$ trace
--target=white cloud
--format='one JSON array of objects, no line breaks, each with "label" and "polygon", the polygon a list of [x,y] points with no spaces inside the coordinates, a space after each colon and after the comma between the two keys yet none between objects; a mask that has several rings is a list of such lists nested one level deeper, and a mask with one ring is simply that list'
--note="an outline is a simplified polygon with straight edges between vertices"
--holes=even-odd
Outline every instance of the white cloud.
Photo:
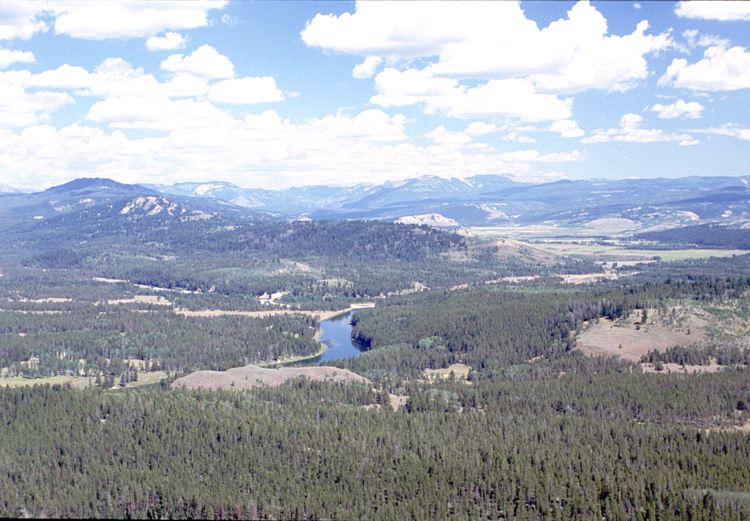
[{"label": "white cloud", "polygon": [[675,8],[675,13],[680,17],[707,20],[730,21],[750,21],[750,3],[743,1],[727,1],[714,0],[710,1],[684,1],[678,2]]},{"label": "white cloud", "polygon": [[275,102],[284,100],[284,95],[277,87],[274,78],[270,77],[244,77],[246,78],[226,80],[211,85],[208,95],[209,100],[216,103],[237,104],[251,104],[267,102]]},{"label": "white cloud", "polygon": [[5,68],[15,63],[31,63],[35,62],[35,58],[33,52],[17,51],[4,49],[0,48],[0,69]]},{"label": "white cloud", "polygon": [[384,142],[389,141],[400,141],[408,139],[403,130],[407,119],[401,115],[390,116],[381,110],[375,109],[369,109],[360,113],[353,118],[344,114],[330,115],[318,120],[312,120],[301,127],[310,135],[320,135],[327,139],[333,135],[337,139],[364,139],[368,141]]},{"label": "white cloud", "polygon": [[555,121],[550,125],[549,130],[553,132],[560,132],[561,137],[572,138],[584,136],[585,133],[574,120],[566,119]]},{"label": "white cloud", "polygon": [[669,119],[683,117],[694,119],[701,117],[701,112],[705,109],[700,103],[694,102],[686,102],[682,100],[679,100],[673,104],[667,105],[656,104],[650,109],[659,113],[658,117],[662,119]]},{"label": "white cloud", "polygon": [[514,117],[533,121],[544,120],[565,119],[570,116],[570,102],[559,98],[555,95],[538,93],[530,81],[522,79],[493,80],[474,88],[466,88],[453,79],[431,77],[428,72],[412,69],[402,72],[392,68],[388,68],[375,77],[375,87],[379,93],[371,98],[371,102],[386,107],[407,105],[421,102],[425,102],[425,112],[430,113],[440,112],[446,115],[457,118],[488,117]]},{"label": "white cloud", "polygon": [[459,87],[457,80],[446,78],[434,78],[422,71],[411,69],[402,72],[394,68],[387,68],[375,77],[375,90],[380,93],[371,98],[371,102],[384,107],[412,105],[428,99],[448,97],[454,94],[462,94],[466,88]]},{"label": "white cloud", "polygon": [[53,70],[47,70],[30,77],[27,81],[27,85],[34,87],[59,88],[64,89],[89,87],[92,83],[91,77],[90,73],[80,66],[72,66],[68,64],[65,64]]},{"label": "white cloud", "polygon": [[735,90],[746,88],[750,88],[750,52],[741,47],[737,46],[728,49],[723,46],[713,46],[706,49],[704,53],[704,58],[695,64],[689,65],[686,59],[674,59],[667,69],[666,73],[659,79],[658,85],[663,86],[669,85],[679,88],[708,91]]},{"label": "white cloud", "polygon": [[215,48],[207,44],[200,47],[187,57],[181,54],[175,54],[171,55],[165,60],[161,62],[161,69],[173,72],[186,72],[201,77],[209,79],[215,79],[232,78],[234,75],[234,67],[230,60],[225,56],[218,53]]},{"label": "white cloud", "polygon": [[0,40],[7,40],[18,39],[27,40],[31,38],[35,33],[47,31],[49,27],[46,21],[36,18],[44,8],[40,2],[5,1],[0,7]]},{"label": "white cloud", "polygon": [[185,47],[188,39],[179,33],[173,32],[167,32],[165,35],[160,37],[156,36],[149,38],[146,42],[146,46],[148,50],[153,51],[170,50],[181,49]]},{"label": "white cloud", "polygon": [[25,86],[64,89],[76,89],[78,95],[87,95],[100,97],[140,95],[145,96],[161,96],[180,97],[205,95],[208,91],[207,81],[187,73],[177,73],[166,83],[159,82],[153,75],[145,74],[142,68],[135,68],[129,63],[119,58],[109,58],[103,61],[92,74],[82,67],[65,64],[53,70],[49,70],[32,76],[25,81]]},{"label": "white cloud", "polygon": [[607,34],[607,20],[585,0],[575,5],[565,18],[540,31],[535,22],[526,18],[517,2],[433,2],[425,3],[379,2],[359,2],[354,14],[346,13],[339,16],[317,15],[302,32],[302,38],[308,45],[345,53],[367,56],[385,56],[391,63],[418,57],[438,60],[423,68],[430,77],[508,79],[526,75],[535,82],[537,89],[558,92],[577,92],[589,89],[625,90],[649,74],[644,55],[665,49],[673,43],[667,32],[654,37],[645,33],[649,23],[641,22],[632,33],[621,37]]},{"label": "white cloud", "polygon": [[662,129],[646,129],[640,128],[643,118],[639,115],[630,113],[622,116],[620,123],[620,128],[613,128],[606,130],[595,130],[590,137],[582,139],[582,143],[628,142],[633,143],[670,142],[677,141],[682,145],[698,143],[690,135],[665,133]]},{"label": "white cloud", "polygon": [[489,134],[494,133],[499,131],[497,125],[484,123],[484,122],[477,121],[472,123],[467,126],[465,133],[470,136],[480,136]]},{"label": "white cloud", "polygon": [[721,127],[713,127],[705,129],[694,129],[690,132],[699,133],[705,133],[728,136],[750,141],[750,128],[745,128],[732,124],[727,124]]},{"label": "white cloud", "polygon": [[192,29],[209,25],[208,11],[225,8],[227,0],[212,0],[174,1],[165,0],[137,1],[132,0],[103,2],[98,0],[57,0],[53,2],[33,1],[4,1],[0,10],[0,40],[21,39],[28,40],[36,33],[48,31],[50,23],[54,24],[55,34],[65,34],[74,38],[98,40],[112,38],[126,39],[155,36],[168,30]]},{"label": "white cloud", "polygon": [[361,63],[354,67],[353,73],[353,77],[359,79],[364,79],[372,77],[377,67],[382,61],[381,57],[373,56],[369,56]]},{"label": "white cloud", "polygon": [[230,117],[207,101],[196,101],[192,99],[180,100],[172,100],[166,97],[154,96],[124,96],[120,97],[110,97],[91,106],[85,119],[92,122],[107,124],[112,128],[133,129],[169,130],[187,128],[206,128],[229,121]]},{"label": "white cloud", "polygon": [[510,79],[506,80],[490,80],[486,84],[444,97],[438,97],[427,100],[429,107],[435,108],[452,117],[461,118],[484,117],[512,117],[530,121],[538,121],[564,119],[571,116],[570,102],[560,99],[555,95],[538,93],[531,82],[521,79]]},{"label": "white cloud", "polygon": [[37,124],[48,120],[51,113],[66,105],[75,102],[69,94],[45,91],[27,92],[22,84],[29,76],[28,71],[10,71],[5,73],[0,73],[0,128],[18,128]]},{"label": "white cloud", "polygon": [[[578,151],[554,154],[543,154],[535,150],[500,152],[487,145],[458,147],[450,143],[437,143],[421,147],[410,142],[404,132],[407,121],[403,115],[390,116],[377,108],[352,115],[341,113],[294,124],[271,110],[237,120],[204,102],[136,98],[124,99],[111,98],[93,105],[89,118],[99,123],[113,123],[109,132],[98,128],[75,125],[57,130],[51,127],[32,128],[21,134],[0,131],[4,175],[17,179],[16,186],[35,185],[40,177],[50,184],[88,175],[109,176],[125,182],[170,182],[205,179],[206,173],[221,167],[222,178],[238,184],[272,187],[306,184],[371,182],[404,179],[429,173],[445,177],[468,176],[480,174],[543,175],[546,169],[535,166],[584,160]],[[127,136],[128,128],[169,129],[164,136],[134,139]],[[484,134],[495,130],[492,125],[468,127],[462,134]]]},{"label": "white cloud", "polygon": [[54,2],[48,5],[57,16],[55,23],[55,32],[77,38],[87,39],[128,38],[148,37],[170,30],[190,29],[207,26],[209,22],[208,17],[208,10],[223,8],[227,3],[222,0],[197,0],[188,2],[154,1],[145,2],[140,1],[107,2],[78,0],[67,2]]},{"label": "white cloud", "polygon": [[648,76],[648,65],[644,56],[668,48],[672,43],[671,38],[665,33],[656,36],[644,34],[649,26],[647,21],[640,22],[632,34],[620,37],[606,35],[606,22],[602,17],[600,23],[588,22],[589,17],[597,19],[601,16],[595,9],[590,8],[593,12],[580,19],[572,18],[572,14],[581,4],[577,4],[571,12],[570,25],[555,21],[547,30],[552,31],[560,24],[558,34],[548,35],[545,42],[551,47],[561,45],[568,54],[560,59],[555,69],[549,72],[542,71],[530,76],[539,90],[553,92],[572,93],[595,89],[611,91],[626,91]]},{"label": "white cloud", "polygon": [[443,125],[441,125],[425,135],[435,143],[456,145],[460,146],[468,143],[472,141],[472,137],[464,133],[447,130]]}]

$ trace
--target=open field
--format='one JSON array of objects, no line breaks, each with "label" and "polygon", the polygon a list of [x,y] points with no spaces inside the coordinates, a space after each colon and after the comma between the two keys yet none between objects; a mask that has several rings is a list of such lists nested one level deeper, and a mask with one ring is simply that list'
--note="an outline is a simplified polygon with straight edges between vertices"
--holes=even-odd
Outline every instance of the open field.
[{"label": "open field", "polygon": [[[618,243],[617,238],[625,238],[628,234],[629,227],[595,228],[586,227],[572,228],[565,228],[552,225],[535,226],[481,227],[470,228],[470,232],[478,237],[491,238],[503,238],[524,241],[541,241],[532,243],[533,248],[546,251],[554,255],[573,255],[591,257],[609,261],[626,262],[634,262],[652,260],[656,257],[666,261],[674,261],[715,257],[726,257],[747,254],[742,250],[696,249],[670,250],[650,249],[646,243],[642,249],[629,249],[624,247],[628,242]],[[612,245],[597,244],[604,236],[614,240]]]},{"label": "open field", "polygon": [[579,240],[594,237],[611,237],[622,236],[631,230],[627,227],[622,227],[612,226],[608,228],[594,229],[583,227],[562,227],[552,224],[547,225],[515,226],[505,226],[473,227],[469,228],[469,232],[474,235],[481,237],[499,237],[510,238],[524,241],[546,239],[564,239]]},{"label": "open field", "polygon": [[652,260],[657,257],[661,260],[668,261],[676,261],[692,259],[702,259],[712,257],[730,257],[734,255],[742,255],[748,252],[741,250],[690,249],[678,250],[627,249],[619,246],[602,245],[593,243],[575,244],[571,242],[556,242],[536,245],[562,254],[586,256],[617,261],[642,261]]},{"label": "open field", "polygon": [[457,380],[465,380],[471,370],[470,366],[461,363],[457,363],[449,366],[450,367],[439,369],[424,369],[424,377],[429,380],[444,379],[448,379],[452,372]]},{"label": "open field", "polygon": [[[14,387],[39,385],[43,385],[47,384],[52,385],[58,384],[63,385],[69,385],[74,388],[84,388],[93,385],[95,378],[91,377],[85,377],[63,376],[63,375],[45,378],[4,377],[0,379],[0,387]],[[152,372],[139,372],[137,382],[128,383],[126,387],[130,388],[157,384],[162,380],[167,377],[167,373],[163,371],[156,371]],[[120,388],[118,384],[114,389]]]},{"label": "open field", "polygon": [[660,352],[677,345],[690,346],[706,339],[707,334],[705,321],[697,317],[691,316],[685,326],[678,329],[657,324],[637,325],[636,318],[613,321],[604,319],[579,335],[576,348],[588,355],[612,355],[636,362],[640,360],[641,356],[655,349]]},{"label": "open field", "polygon": [[249,317],[262,318],[278,315],[295,314],[307,315],[316,317],[320,320],[326,320],[338,315],[346,313],[355,310],[375,307],[375,303],[364,303],[360,304],[354,304],[343,310],[325,311],[293,310],[283,309],[275,309],[259,311],[241,311],[219,310],[209,310],[193,311],[181,309],[175,309],[175,313],[185,316],[202,317],[211,317],[227,315],[245,316]]},{"label": "open field", "polygon": [[370,383],[367,379],[347,370],[324,366],[293,368],[268,369],[253,365],[248,365],[243,367],[233,368],[226,371],[198,371],[176,380],[171,384],[171,388],[206,389],[225,389],[244,390],[253,388],[261,385],[278,386],[287,380],[303,376],[313,380],[340,382],[344,381],[351,382]]}]

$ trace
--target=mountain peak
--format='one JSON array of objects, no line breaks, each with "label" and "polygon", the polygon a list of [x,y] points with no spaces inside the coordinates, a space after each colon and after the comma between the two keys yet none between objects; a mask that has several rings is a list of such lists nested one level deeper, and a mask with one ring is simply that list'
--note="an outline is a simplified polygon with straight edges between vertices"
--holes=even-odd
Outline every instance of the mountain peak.
[{"label": "mountain peak", "polygon": [[93,189],[131,189],[139,185],[131,185],[125,184],[106,178],[79,178],[67,183],[49,188],[44,192],[68,192]]}]

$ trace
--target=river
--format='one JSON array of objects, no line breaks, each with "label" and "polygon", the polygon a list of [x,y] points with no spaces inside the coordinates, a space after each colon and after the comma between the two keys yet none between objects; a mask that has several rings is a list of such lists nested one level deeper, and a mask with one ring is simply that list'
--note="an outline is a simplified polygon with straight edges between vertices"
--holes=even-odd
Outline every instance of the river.
[{"label": "river", "polygon": [[320,364],[336,358],[349,358],[358,355],[360,351],[352,342],[351,334],[352,330],[350,323],[351,316],[355,311],[351,311],[345,314],[335,316],[330,319],[321,322],[321,334],[318,340],[327,346],[326,350],[316,362]]}]

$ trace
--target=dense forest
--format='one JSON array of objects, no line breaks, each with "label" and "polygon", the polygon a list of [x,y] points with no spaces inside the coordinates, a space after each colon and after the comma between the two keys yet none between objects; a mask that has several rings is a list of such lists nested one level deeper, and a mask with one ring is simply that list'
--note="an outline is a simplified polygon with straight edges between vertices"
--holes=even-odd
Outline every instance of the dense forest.
[{"label": "dense forest", "polygon": [[661,375],[635,375],[615,363],[590,363],[592,371],[562,377],[499,381],[476,386],[447,382],[413,395],[406,407],[395,413],[387,407],[365,409],[378,398],[366,388],[294,380],[277,389],[263,388],[249,394],[220,391],[106,391],[43,386],[0,390],[0,447],[1,467],[0,514],[10,516],[181,518],[343,519],[414,519],[441,518],[476,519],[745,519],[750,513],[748,482],[750,478],[750,448],[746,434],[729,430],[705,432],[705,426],[746,413],[748,370],[664,380]]},{"label": "dense forest", "polygon": [[750,250],[750,229],[724,225],[703,224],[637,234],[633,237],[638,240],[653,241],[670,248],[684,248],[688,247],[733,249]]},{"label": "dense forest", "polygon": [[100,213],[89,210],[77,214],[58,216],[33,225],[16,226],[8,231],[0,256],[30,268],[68,270],[160,288],[217,293],[235,298],[284,291],[288,292],[287,301],[294,303],[320,302],[327,298],[373,297],[410,289],[415,281],[430,287],[450,287],[457,284],[481,282],[503,276],[549,275],[564,273],[588,273],[601,271],[601,267],[591,261],[566,257],[544,262],[518,255],[505,255],[495,246],[458,233],[422,226],[396,224],[379,221],[329,221],[253,222],[218,216],[193,220],[145,216],[125,220],[116,206]]}]

